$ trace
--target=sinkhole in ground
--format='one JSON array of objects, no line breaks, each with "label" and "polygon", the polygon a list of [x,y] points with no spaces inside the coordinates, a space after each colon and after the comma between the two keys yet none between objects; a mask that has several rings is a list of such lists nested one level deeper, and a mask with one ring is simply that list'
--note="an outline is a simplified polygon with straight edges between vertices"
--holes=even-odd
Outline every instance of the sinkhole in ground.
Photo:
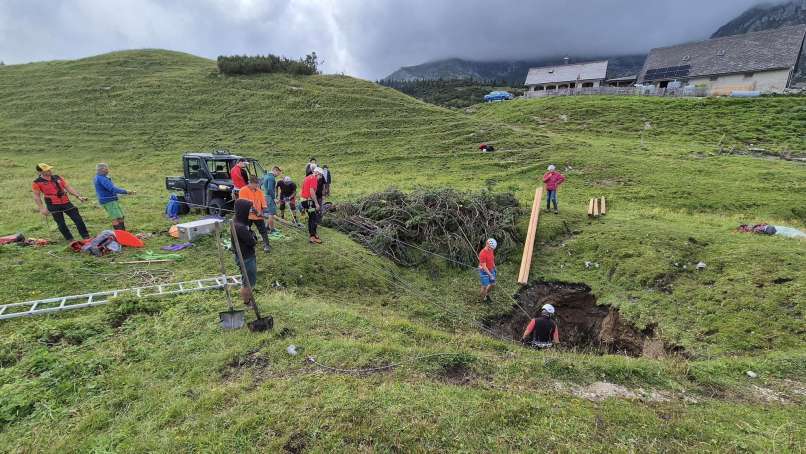
[{"label": "sinkhole in ground", "polygon": [[642,330],[637,328],[621,317],[616,308],[597,305],[597,300],[587,285],[552,282],[538,282],[524,287],[514,296],[518,303],[514,304],[510,312],[502,316],[488,321],[492,329],[503,336],[519,339],[530,319],[518,305],[533,317],[539,314],[541,307],[545,304],[552,304],[556,310],[555,318],[560,334],[561,347],[603,354],[623,354],[631,356],[664,357],[667,351],[662,340],[655,336],[653,325]]}]

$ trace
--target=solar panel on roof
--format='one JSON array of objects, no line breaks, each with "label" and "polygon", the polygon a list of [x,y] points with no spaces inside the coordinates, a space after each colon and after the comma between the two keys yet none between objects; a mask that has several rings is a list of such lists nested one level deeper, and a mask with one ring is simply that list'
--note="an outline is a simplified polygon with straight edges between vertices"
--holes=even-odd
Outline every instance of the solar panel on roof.
[{"label": "solar panel on roof", "polygon": [[683,78],[689,75],[691,67],[690,65],[684,65],[682,66],[678,66],[659,68],[651,69],[646,72],[644,79],[648,81]]}]

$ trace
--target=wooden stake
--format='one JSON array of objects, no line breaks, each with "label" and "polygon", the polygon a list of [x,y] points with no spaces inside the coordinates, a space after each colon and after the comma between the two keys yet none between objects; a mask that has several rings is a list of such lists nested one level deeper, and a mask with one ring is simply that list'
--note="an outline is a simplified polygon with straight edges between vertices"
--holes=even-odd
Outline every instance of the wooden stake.
[{"label": "wooden stake", "polygon": [[601,203],[600,201],[601,210],[600,208],[601,214],[603,216],[607,214],[607,211],[605,197],[601,197]]},{"label": "wooden stake", "polygon": [[540,208],[543,196],[543,187],[538,187],[535,192],[535,196],[534,200],[523,253],[521,265],[518,278],[518,283],[525,286],[528,282],[536,233],[539,219]]},{"label": "wooden stake", "polygon": [[594,199],[590,199],[588,209],[588,215],[589,217],[593,217],[594,215]]}]

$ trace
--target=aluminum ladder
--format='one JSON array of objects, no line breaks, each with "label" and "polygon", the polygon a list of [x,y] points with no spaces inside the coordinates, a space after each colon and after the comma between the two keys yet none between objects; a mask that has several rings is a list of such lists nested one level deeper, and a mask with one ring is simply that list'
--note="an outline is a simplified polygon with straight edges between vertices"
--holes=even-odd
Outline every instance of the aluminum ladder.
[{"label": "aluminum ladder", "polygon": [[70,310],[103,305],[111,303],[113,298],[124,296],[142,298],[157,297],[209,290],[222,289],[225,285],[236,286],[241,286],[241,275],[231,276],[222,276],[188,281],[183,282],[105,291],[77,295],[52,298],[0,305],[0,320],[5,320],[53,313]]}]

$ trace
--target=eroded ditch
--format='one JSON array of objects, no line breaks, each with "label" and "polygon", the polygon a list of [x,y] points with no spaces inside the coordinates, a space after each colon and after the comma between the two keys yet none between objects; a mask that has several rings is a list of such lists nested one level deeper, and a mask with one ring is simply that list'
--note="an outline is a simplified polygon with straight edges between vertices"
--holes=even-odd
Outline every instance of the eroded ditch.
[{"label": "eroded ditch", "polygon": [[[536,316],[544,304],[552,304],[556,310],[555,318],[560,332],[561,346],[600,353],[627,354],[631,356],[662,357],[673,350],[667,347],[655,334],[654,325],[642,330],[637,328],[620,316],[617,308],[597,305],[597,300],[588,285],[553,282],[537,282],[523,288],[515,296],[517,303],[532,316]],[[504,336],[520,339],[524,329],[529,322],[529,318],[516,304],[507,315],[488,321],[489,326],[495,331]]]}]

